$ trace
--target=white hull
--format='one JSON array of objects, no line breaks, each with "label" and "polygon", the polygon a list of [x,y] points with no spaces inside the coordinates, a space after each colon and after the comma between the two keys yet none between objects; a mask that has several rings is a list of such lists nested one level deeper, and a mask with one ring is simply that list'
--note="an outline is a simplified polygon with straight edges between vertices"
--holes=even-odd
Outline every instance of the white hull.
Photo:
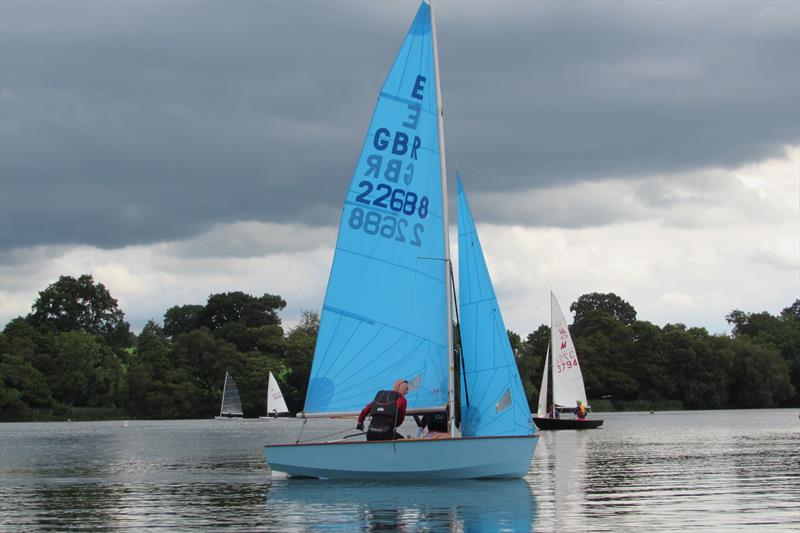
[{"label": "white hull", "polygon": [[272,470],[296,476],[330,479],[385,479],[389,480],[412,479],[433,480],[491,478],[521,478],[528,471],[538,440],[535,435],[507,437],[482,437],[447,439],[411,439],[392,441],[343,441],[288,445],[265,445],[265,454]]}]

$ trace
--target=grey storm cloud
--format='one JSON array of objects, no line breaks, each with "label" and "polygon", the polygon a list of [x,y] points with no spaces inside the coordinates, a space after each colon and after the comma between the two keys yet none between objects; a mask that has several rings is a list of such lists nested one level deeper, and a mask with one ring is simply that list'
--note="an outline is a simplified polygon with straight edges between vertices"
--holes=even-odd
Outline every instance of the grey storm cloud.
[{"label": "grey storm cloud", "polygon": [[[414,13],[415,2],[4,2],[0,3],[0,245],[4,250],[42,244],[84,243],[106,248],[189,238],[225,222],[258,221],[316,226],[335,224],[379,88]],[[781,154],[785,145],[800,142],[800,4],[793,2],[616,3],[612,2],[437,2],[448,158],[458,161],[473,193],[504,193],[591,179],[637,177],[713,167],[731,167]],[[502,208],[483,203],[482,219],[497,219]]]}]

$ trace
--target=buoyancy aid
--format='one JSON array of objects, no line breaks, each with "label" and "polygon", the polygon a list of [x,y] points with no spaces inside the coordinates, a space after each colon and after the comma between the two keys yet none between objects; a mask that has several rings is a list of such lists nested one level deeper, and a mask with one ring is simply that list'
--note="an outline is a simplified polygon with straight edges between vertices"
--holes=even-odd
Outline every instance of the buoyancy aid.
[{"label": "buoyancy aid", "polygon": [[369,425],[368,432],[375,434],[389,434],[394,435],[398,413],[397,401],[400,396],[399,392],[382,390],[377,393],[371,405],[370,412],[371,419]]}]

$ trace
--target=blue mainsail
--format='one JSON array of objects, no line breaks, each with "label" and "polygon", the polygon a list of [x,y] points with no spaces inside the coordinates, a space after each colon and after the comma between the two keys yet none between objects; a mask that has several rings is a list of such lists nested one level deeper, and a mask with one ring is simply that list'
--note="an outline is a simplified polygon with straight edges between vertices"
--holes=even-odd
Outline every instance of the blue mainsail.
[{"label": "blue mainsail", "polygon": [[390,388],[396,379],[408,379],[411,390],[407,396],[409,409],[442,407],[447,403],[448,381],[446,274],[434,64],[430,8],[423,2],[382,88],[346,198],[325,299],[304,409],[307,414],[350,413],[359,411],[381,389]]},{"label": "blue mainsail", "polygon": [[480,244],[467,198],[459,174],[458,179],[458,235],[460,331],[465,370],[461,396],[461,430],[463,436],[483,436],[528,435],[533,433],[530,411],[502,317]]}]

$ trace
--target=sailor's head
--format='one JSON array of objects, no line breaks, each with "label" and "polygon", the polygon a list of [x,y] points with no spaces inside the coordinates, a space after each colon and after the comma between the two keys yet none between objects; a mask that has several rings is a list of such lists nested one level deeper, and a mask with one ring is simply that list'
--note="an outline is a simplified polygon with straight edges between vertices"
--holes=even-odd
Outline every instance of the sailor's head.
[{"label": "sailor's head", "polygon": [[398,379],[394,384],[392,390],[397,392],[403,395],[407,395],[409,388],[408,381],[403,379]]},{"label": "sailor's head", "polygon": [[577,404],[578,406],[582,405],[582,401],[581,400],[577,400]]}]

